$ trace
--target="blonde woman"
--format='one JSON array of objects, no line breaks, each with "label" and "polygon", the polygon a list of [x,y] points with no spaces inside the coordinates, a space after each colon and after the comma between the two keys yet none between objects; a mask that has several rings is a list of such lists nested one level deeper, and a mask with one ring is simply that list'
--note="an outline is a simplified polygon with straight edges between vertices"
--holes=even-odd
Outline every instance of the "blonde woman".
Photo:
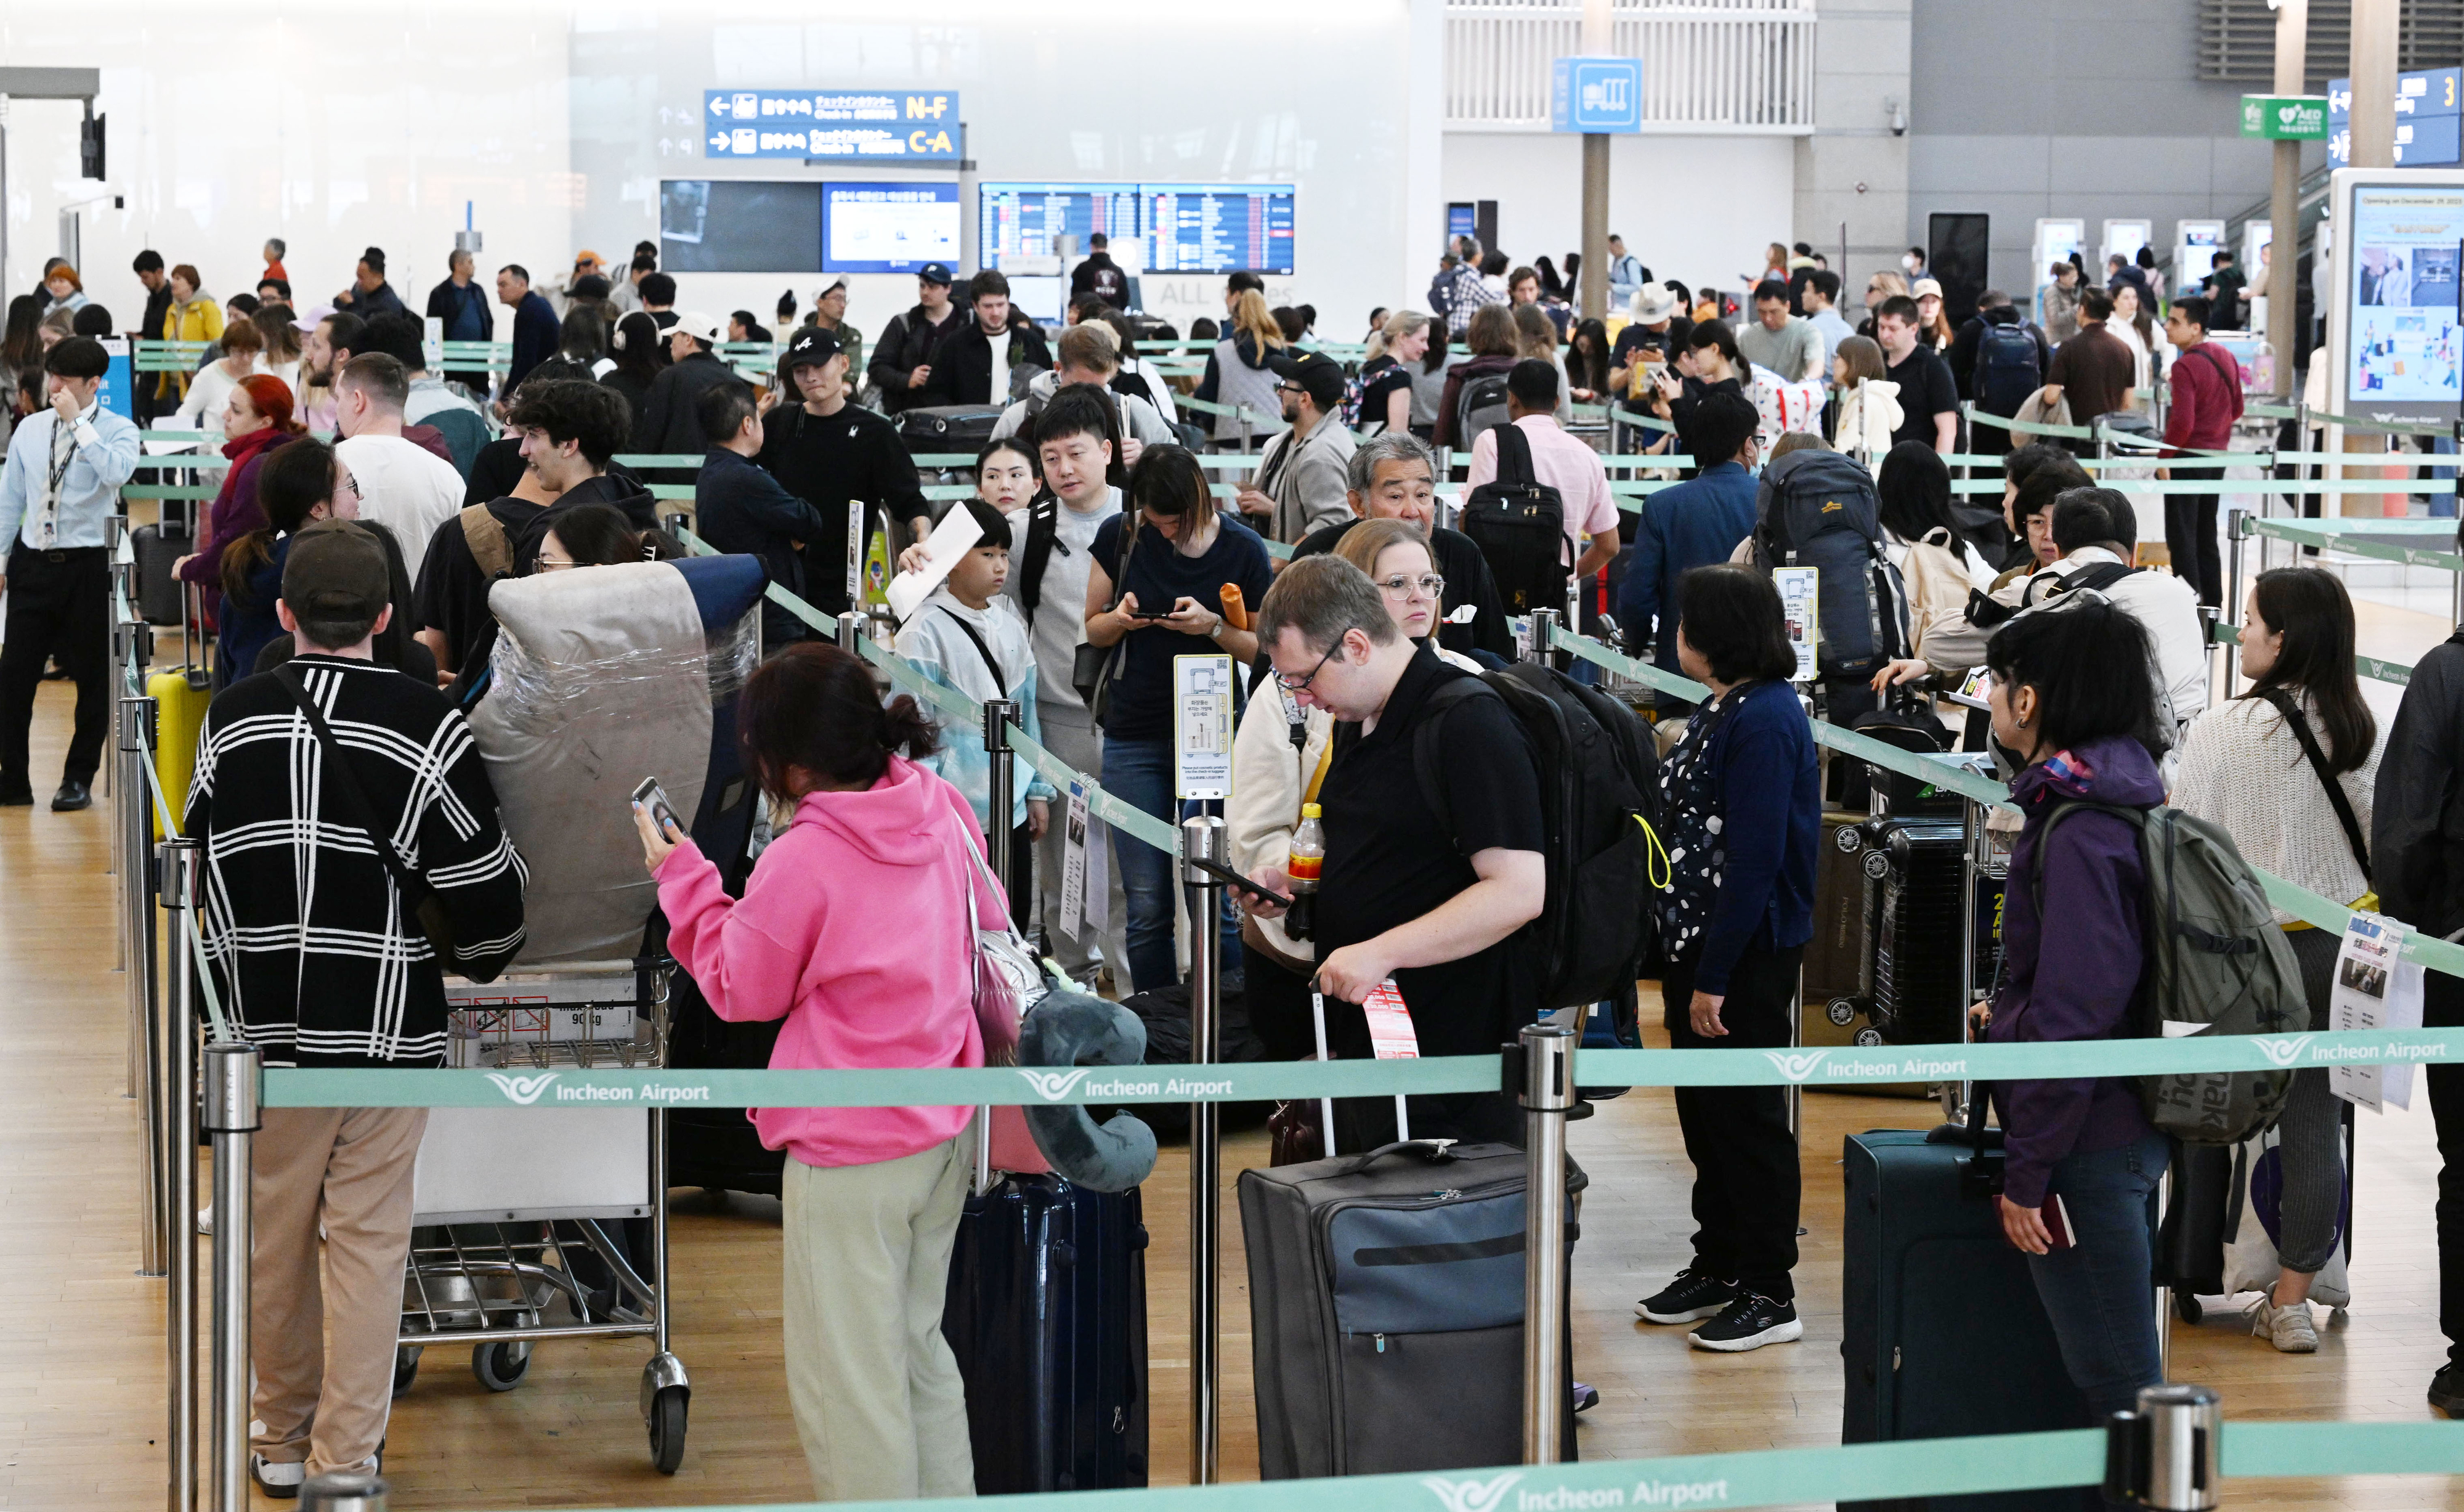
[{"label": "blonde woman", "polygon": [[1834,354],[1831,380],[1839,401],[1834,440],[1837,449],[1868,462],[1891,449],[1893,434],[1903,418],[1897,397],[1899,385],[1885,377],[1884,356],[1878,343],[1862,334],[1843,337]]},{"label": "blonde woman", "polygon": [[1357,429],[1376,422],[1392,433],[1409,432],[1413,403],[1412,368],[1427,352],[1430,337],[1430,317],[1408,308],[1389,315],[1368,343],[1353,393],[1348,398],[1344,423]]},{"label": "blonde woman", "polygon": [[[1282,428],[1279,380],[1268,364],[1288,345],[1259,288],[1247,287],[1236,294],[1222,337],[1218,342],[1194,398],[1248,410],[1256,416],[1249,423],[1250,434],[1259,439]],[[1214,414],[1212,432],[1217,441],[1242,437],[1243,423],[1238,414]]]},{"label": "blonde woman", "polygon": [[1572,420],[1571,378],[1566,368],[1556,325],[1537,304],[1511,305],[1519,358],[1551,362],[1555,367],[1558,376],[1558,400],[1554,415],[1561,425]]},{"label": "blonde woman", "polygon": [[1906,278],[1896,271],[1880,271],[1871,276],[1866,286],[1864,300],[1867,316],[1857,327],[1856,334],[1871,338],[1875,336],[1874,313],[1886,299],[1909,294],[1909,286]]}]

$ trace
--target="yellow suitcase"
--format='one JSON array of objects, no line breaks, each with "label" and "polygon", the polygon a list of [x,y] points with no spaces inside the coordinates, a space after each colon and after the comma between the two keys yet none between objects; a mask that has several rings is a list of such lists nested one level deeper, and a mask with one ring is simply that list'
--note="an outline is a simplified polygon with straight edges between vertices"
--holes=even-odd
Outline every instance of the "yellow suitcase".
[{"label": "yellow suitcase", "polygon": [[[157,713],[154,766],[164,796],[176,821],[184,814],[188,787],[194,770],[199,734],[212,694],[204,668],[180,668],[149,675],[145,683],[145,694],[155,700]],[[164,838],[162,812],[154,812],[154,835],[158,841]]]}]

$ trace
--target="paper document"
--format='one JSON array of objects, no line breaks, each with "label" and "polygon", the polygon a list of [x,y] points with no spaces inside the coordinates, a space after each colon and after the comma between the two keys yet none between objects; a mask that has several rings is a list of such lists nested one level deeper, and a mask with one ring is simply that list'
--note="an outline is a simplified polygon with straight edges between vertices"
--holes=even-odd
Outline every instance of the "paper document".
[{"label": "paper document", "polygon": [[[2422,968],[2399,959],[2407,934],[2402,924],[2379,916],[2355,912],[2347,923],[2331,987],[2329,1027],[2332,1031],[2419,1028],[2422,1020]],[[2409,1063],[2343,1063],[2328,1067],[2330,1091],[2344,1101],[2383,1113],[2385,1103],[2409,1108],[2413,1070]]]},{"label": "paper document", "polygon": [[896,574],[888,586],[887,594],[891,612],[903,624],[946,578],[952,568],[979,539],[983,529],[971,510],[954,507],[937,524],[925,544],[925,557],[917,570]]}]

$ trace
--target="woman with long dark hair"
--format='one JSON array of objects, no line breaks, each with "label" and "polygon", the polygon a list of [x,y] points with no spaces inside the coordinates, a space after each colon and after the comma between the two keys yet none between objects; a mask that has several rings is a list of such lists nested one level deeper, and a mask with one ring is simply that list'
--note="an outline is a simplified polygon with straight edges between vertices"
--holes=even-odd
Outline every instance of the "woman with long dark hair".
[{"label": "woman with long dark hair", "polygon": [[665,343],[653,318],[637,310],[625,316],[618,323],[607,355],[613,358],[614,367],[597,377],[599,382],[626,396],[629,414],[639,417],[651,387],[664,364]]},{"label": "woman with long dark hair", "polygon": [[1611,346],[1604,321],[1586,318],[1575,324],[1564,361],[1572,385],[1572,398],[1578,403],[1597,403],[1610,388]]},{"label": "woman with long dark hair", "polygon": [[[1795,668],[1781,601],[1769,577],[1749,567],[1724,564],[1691,568],[1679,580],[1676,639],[1680,667],[1711,693],[1660,773],[1670,884],[1660,897],[1661,937],[1670,959],[1661,981],[1664,1019],[1673,1048],[1785,1048],[1793,1042],[1790,1024],[1805,945],[1812,937],[1815,856],[1820,834],[1820,775],[1809,726],[1791,683]],[[1798,1151],[1780,1086],[1678,1088],[1674,1096],[1687,1156],[1695,1167],[1693,1258],[1669,1285],[1636,1305],[1644,1321],[1667,1324],[1711,1319],[1688,1337],[1695,1347],[1734,1353],[1803,1337],[1793,1288],[1800,1192]]]},{"label": "woman with long dark hair", "polygon": [[356,483],[330,445],[303,436],[276,446],[263,456],[255,479],[255,493],[263,523],[231,538],[220,556],[220,581],[224,601],[220,621],[218,667],[226,683],[253,674],[258,653],[282,632],[275,609],[291,542],[311,522],[330,518],[358,519],[360,499]]},{"label": "woman with long dark hair", "polygon": [[[2159,740],[2149,637],[2135,617],[2093,591],[2079,591],[2008,621],[1989,642],[1992,737],[2023,764],[2011,792],[2025,818],[2011,856],[2003,911],[2004,964],[1987,1030],[1991,1042],[2101,1041],[2123,1035],[2145,958],[2139,827],[2104,808],[2151,809],[2166,798],[2150,743]],[[2005,1135],[2005,1185],[1994,1205],[2006,1238],[2024,1253],[2070,1376],[2098,1418],[2125,1409],[2161,1377],[2156,1315],[2150,1305],[2153,1192],[2168,1163],[2168,1141],[2150,1126],[2130,1078],[2012,1080],[1989,1085]],[[2057,1249],[2040,1211],[2058,1195],[2075,1242]]]},{"label": "woman with long dark hair", "polygon": [[[2248,691],[2202,714],[2188,729],[2171,800],[2181,810],[2220,826],[2251,864],[2340,902],[2355,902],[2370,890],[2369,848],[2374,784],[2385,739],[2357,681],[2354,609],[2339,577],[2318,567],[2284,567],[2261,573],[2248,596],[2241,634],[2241,669],[2253,681]],[[2276,1285],[2253,1307],[2254,1331],[2285,1352],[2315,1352],[2319,1341],[2306,1298],[2340,1239],[2343,1191],[2340,1110],[2323,1068],[2299,1070],[2278,1125],[2282,1179]],[[2329,996],[2341,938],[2276,910],[2300,968],[2314,1030],[2327,1029]]]},{"label": "woman with long dark hair", "polygon": [[[740,900],[729,898],[719,869],[672,823],[663,828],[638,804],[635,817],[671,929],[669,947],[724,1020],[785,1020],[770,1060],[772,1069],[938,1069],[985,1065],[985,1035],[971,1006],[977,919],[999,920],[1005,905],[981,860],[981,835],[965,796],[918,763],[936,749],[936,732],[912,696],[881,700],[866,663],[834,644],[803,642],[762,664],[747,681],[736,714],[745,767],[770,800],[792,807],[792,820],[760,855]],[[765,1145],[783,1150],[783,1333],[789,1400],[819,1500],[847,1501],[973,1495],[965,1388],[939,1324],[951,1254],[974,1166],[973,1109],[962,1105],[859,1108],[763,1107],[750,1116]]]}]

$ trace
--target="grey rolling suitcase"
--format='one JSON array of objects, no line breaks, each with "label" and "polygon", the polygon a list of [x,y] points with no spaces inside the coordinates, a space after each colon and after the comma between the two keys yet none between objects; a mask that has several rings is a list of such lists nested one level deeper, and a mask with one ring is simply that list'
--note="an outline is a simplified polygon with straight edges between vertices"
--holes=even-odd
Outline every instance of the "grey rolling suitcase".
[{"label": "grey rolling suitcase", "polygon": [[[1239,1190],[1249,1273],[1261,1474],[1266,1479],[1483,1467],[1521,1461],[1526,1155],[1510,1145],[1418,1141],[1347,1157],[1242,1172]],[[1568,1376],[1559,1386],[1566,1458],[1574,1458],[1570,1323],[1553,1320],[1567,1345]],[[1579,1192],[1587,1179],[1569,1162],[1568,1191]],[[1570,1221],[1565,1240],[1570,1256],[1579,1227]]]}]

